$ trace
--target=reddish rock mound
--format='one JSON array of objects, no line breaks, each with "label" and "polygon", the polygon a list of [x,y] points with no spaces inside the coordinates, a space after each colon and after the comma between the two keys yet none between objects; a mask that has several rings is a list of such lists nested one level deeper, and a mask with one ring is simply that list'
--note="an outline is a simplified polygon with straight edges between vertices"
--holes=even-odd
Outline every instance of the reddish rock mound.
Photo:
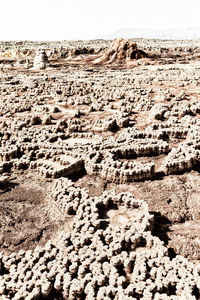
[{"label": "reddish rock mound", "polygon": [[144,51],[140,50],[137,48],[137,44],[132,42],[133,41],[122,39],[114,39],[109,48],[109,49],[106,50],[102,56],[94,61],[95,64],[106,63],[106,64],[119,63],[125,63],[130,62],[134,59],[137,59],[144,58],[148,56]]}]

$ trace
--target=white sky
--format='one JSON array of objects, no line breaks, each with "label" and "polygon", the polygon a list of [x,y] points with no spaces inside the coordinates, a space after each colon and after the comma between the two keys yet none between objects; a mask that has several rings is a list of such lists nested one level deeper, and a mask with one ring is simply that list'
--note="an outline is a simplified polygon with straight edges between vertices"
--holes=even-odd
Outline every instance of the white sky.
[{"label": "white sky", "polygon": [[108,34],[123,28],[161,28],[200,27],[200,0],[119,0],[52,0],[0,0],[0,40],[56,40],[79,39],[88,39],[96,37],[99,35]]}]

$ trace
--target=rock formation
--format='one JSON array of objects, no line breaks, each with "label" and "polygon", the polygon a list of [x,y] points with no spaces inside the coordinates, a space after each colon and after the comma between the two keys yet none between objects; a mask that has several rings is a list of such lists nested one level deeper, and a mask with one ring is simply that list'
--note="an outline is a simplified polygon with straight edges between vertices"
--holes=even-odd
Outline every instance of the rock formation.
[{"label": "rock formation", "polygon": [[104,54],[93,62],[95,64],[110,64],[117,63],[119,64],[131,62],[132,60],[147,57],[147,55],[144,51],[140,50],[137,48],[137,44],[132,42],[129,40],[119,39],[115,39],[111,44],[109,48],[110,49],[105,50]]},{"label": "rock formation", "polygon": [[41,70],[46,68],[48,63],[48,58],[46,52],[43,50],[38,50],[35,55],[33,64],[33,68],[36,70]]}]

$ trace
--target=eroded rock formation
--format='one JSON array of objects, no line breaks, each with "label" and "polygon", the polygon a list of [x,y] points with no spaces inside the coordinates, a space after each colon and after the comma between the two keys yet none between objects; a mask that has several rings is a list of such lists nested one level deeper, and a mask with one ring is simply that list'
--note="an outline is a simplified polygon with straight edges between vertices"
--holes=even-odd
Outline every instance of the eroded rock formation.
[{"label": "eroded rock formation", "polygon": [[46,52],[43,50],[38,50],[35,55],[33,64],[33,68],[36,70],[40,70],[45,69],[48,63],[48,58]]},{"label": "eroded rock formation", "polygon": [[109,48],[110,49],[105,50],[104,54],[99,58],[94,61],[93,63],[98,64],[107,64],[120,63],[118,64],[130,62],[135,59],[138,59],[143,58],[148,56],[144,51],[140,50],[137,48],[137,44],[132,42],[129,40],[119,39],[115,39],[111,44]]}]

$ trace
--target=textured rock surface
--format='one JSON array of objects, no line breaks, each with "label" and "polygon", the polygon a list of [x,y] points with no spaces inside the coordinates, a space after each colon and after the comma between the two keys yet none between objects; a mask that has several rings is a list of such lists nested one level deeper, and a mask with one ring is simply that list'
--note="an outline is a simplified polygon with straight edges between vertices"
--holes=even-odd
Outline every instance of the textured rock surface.
[{"label": "textured rock surface", "polygon": [[100,41],[40,43],[20,42],[5,42],[0,44],[0,231],[0,299],[87,299],[116,299],[200,299],[200,208],[199,204],[200,190],[200,168],[199,75],[199,49],[198,42],[134,40]]}]

